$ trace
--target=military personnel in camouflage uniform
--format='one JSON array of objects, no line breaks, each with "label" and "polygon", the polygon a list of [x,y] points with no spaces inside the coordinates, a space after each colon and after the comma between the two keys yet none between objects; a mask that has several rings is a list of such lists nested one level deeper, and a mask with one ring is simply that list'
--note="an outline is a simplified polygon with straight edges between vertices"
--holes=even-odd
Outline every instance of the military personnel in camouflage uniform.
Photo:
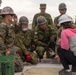
[{"label": "military personnel in camouflage uniform", "polygon": [[[11,25],[10,23],[12,20],[14,13],[13,9],[12,8],[7,6],[8,7],[4,7],[1,12],[1,15],[3,19],[2,23],[0,25],[0,53],[6,53],[4,54],[8,55],[12,54],[17,56],[17,54],[15,54],[16,52],[19,48],[15,46],[14,41],[15,36],[14,25]],[[19,57],[20,56],[14,58],[17,59],[14,61],[20,60]],[[19,61],[16,63],[21,63]],[[19,71],[22,71],[23,67],[22,69]],[[18,67],[20,67],[19,64]],[[15,67],[16,67],[16,66],[15,65]],[[22,67],[22,66],[21,65],[21,67]]]},{"label": "military personnel in camouflage uniform", "polygon": [[46,51],[47,58],[50,58],[49,48],[51,47],[50,44],[50,42],[54,42],[54,39],[56,35],[56,33],[54,29],[48,26],[46,26],[46,24],[47,20],[42,16],[39,16],[37,19],[37,28],[35,28],[34,35],[34,40],[36,47],[36,51],[40,59],[42,59],[45,51]]},{"label": "military personnel in camouflage uniform", "polygon": [[30,63],[33,64],[37,64],[38,60],[37,55],[33,52],[35,47],[33,44],[33,31],[29,29],[28,28],[28,21],[27,17],[23,16],[19,19],[19,24],[21,28],[21,29],[20,33],[17,34],[15,40],[15,42],[16,46],[20,48],[22,50],[19,51],[19,55],[20,55],[23,61],[25,61],[25,60]]},{"label": "military personnel in camouflage uniform", "polygon": [[14,14],[13,9],[9,7],[4,7],[1,12],[1,16],[3,17],[3,21],[0,25],[0,45],[1,45],[7,48],[7,50],[6,54],[9,54],[10,52],[10,50],[8,50],[14,46],[14,39],[15,35],[14,30],[14,26],[12,25],[11,27],[10,22],[11,20],[12,22],[12,17]]},{"label": "military personnel in camouflage uniform", "polygon": [[59,4],[59,8],[58,8],[60,13],[61,14],[54,19],[54,24],[57,28],[58,29],[59,28],[58,23],[59,23],[58,20],[61,15],[65,14],[67,10],[66,5],[65,3],[61,3]]},{"label": "military personnel in camouflage uniform", "polygon": [[51,15],[45,12],[46,8],[46,4],[40,4],[40,13],[35,14],[33,19],[32,26],[32,30],[33,28],[34,30],[37,25],[37,18],[40,16],[44,16],[45,17],[47,21],[47,25],[48,25],[52,26],[53,24],[52,18]]}]

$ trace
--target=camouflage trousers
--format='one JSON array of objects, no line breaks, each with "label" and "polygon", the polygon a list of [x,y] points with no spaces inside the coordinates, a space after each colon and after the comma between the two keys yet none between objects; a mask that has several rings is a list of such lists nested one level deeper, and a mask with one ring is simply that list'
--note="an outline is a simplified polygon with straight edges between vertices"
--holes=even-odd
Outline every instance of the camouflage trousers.
[{"label": "camouflage trousers", "polygon": [[24,67],[23,62],[20,57],[18,53],[16,52],[20,49],[18,47],[14,46],[13,46],[10,51],[10,55],[14,55],[15,57],[15,72],[21,72],[22,71]]},{"label": "camouflage trousers", "polygon": [[50,58],[50,54],[47,49],[46,51],[45,48],[42,46],[37,46],[36,48],[36,52],[39,58],[42,59],[45,52],[46,52],[46,58]]},{"label": "camouflage trousers", "polygon": [[[14,68],[15,72],[21,72],[22,71],[24,66],[23,67],[23,62],[20,57],[17,53],[17,51],[20,49],[18,47],[14,46],[13,45],[10,49],[10,54],[8,55],[13,55],[15,57],[15,61],[14,64],[15,64]],[[6,52],[2,53],[5,54],[5,53]]]},{"label": "camouflage trousers", "polygon": [[15,54],[15,72],[22,72],[22,71],[24,67],[23,62],[18,54]]},{"label": "camouflage trousers", "polygon": [[[37,64],[38,62],[37,54],[34,52],[28,51],[28,52],[31,56],[31,61],[27,61],[32,64]],[[19,50],[18,53],[23,61],[24,63],[26,60],[25,55],[23,51],[21,50]]]}]

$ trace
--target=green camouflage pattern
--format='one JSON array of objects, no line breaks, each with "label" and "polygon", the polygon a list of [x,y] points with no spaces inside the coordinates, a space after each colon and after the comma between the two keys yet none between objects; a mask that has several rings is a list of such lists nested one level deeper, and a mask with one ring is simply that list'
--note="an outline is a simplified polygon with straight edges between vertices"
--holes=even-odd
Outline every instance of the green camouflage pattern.
[{"label": "green camouflage pattern", "polygon": [[31,56],[32,59],[30,63],[33,64],[37,64],[38,62],[38,57],[36,53],[37,52],[29,52]]},{"label": "green camouflage pattern", "polygon": [[15,36],[14,27],[13,25],[8,25],[4,22],[3,21],[0,25],[0,45],[4,45],[8,48],[7,49],[12,47],[13,45],[14,47],[14,40]]},{"label": "green camouflage pattern", "polygon": [[15,29],[14,28],[15,34],[19,33],[21,30],[20,26],[15,24],[14,23]]},{"label": "green camouflage pattern", "polygon": [[48,44],[50,40],[50,36],[51,37],[54,35],[56,35],[56,33],[55,29],[48,26],[47,26],[45,30],[43,32],[40,28],[39,30],[39,27],[36,28],[34,32],[34,40],[37,46],[38,45],[45,46],[45,44]]},{"label": "green camouflage pattern", "polygon": [[[16,34],[16,37],[15,37],[15,45],[20,48],[19,54],[21,56],[21,58],[24,58],[26,54],[29,54],[29,53],[32,54],[34,52],[30,53],[31,51],[30,51],[30,48],[33,43],[33,31],[29,29],[26,32],[22,32],[22,31],[20,33]],[[37,57],[36,54],[34,54],[31,56],[33,58],[34,57],[34,59],[32,59],[31,64],[32,62],[35,63],[37,61]],[[35,56],[35,57],[34,57]]]},{"label": "green camouflage pattern", "polygon": [[[44,47],[49,44],[49,40],[51,42],[52,41],[51,38],[52,36],[56,36],[56,31],[52,28],[48,26],[47,26],[45,30],[46,31],[42,31],[39,27],[37,27],[34,32],[34,41],[37,47],[36,48],[36,52],[40,54],[44,54],[45,50],[45,48]],[[54,37],[53,38],[54,40]]]},{"label": "green camouflage pattern", "polygon": [[[8,25],[5,22],[3,22],[0,24],[0,45],[3,45],[6,46],[7,50],[9,49],[10,50],[10,55],[15,55],[16,52],[17,52],[18,49],[20,49],[18,47],[14,46],[15,44],[14,44],[14,39],[15,39],[15,31],[14,30],[15,27],[14,27],[14,25]],[[18,57],[16,55],[17,59],[15,59],[15,61],[16,63],[15,63],[15,70],[17,68],[17,69],[21,67],[23,67],[21,65],[17,66],[16,64],[18,64],[22,62],[20,60],[21,60],[18,55]],[[2,50],[0,50],[2,52]],[[19,59],[17,60],[17,59]]]},{"label": "green camouflage pattern", "polygon": [[40,13],[38,13],[34,16],[32,24],[32,29],[36,29],[35,28],[37,25],[37,18],[40,16],[44,16],[45,17],[47,21],[47,25],[52,26],[53,26],[53,22],[52,18],[50,14],[46,13],[43,15]]},{"label": "green camouflage pattern", "polygon": [[58,24],[59,22],[58,21],[61,15],[57,16],[54,20],[54,25],[58,31],[59,28]]},{"label": "green camouflage pattern", "polygon": [[[36,48],[36,52],[38,56],[39,59],[41,59],[42,59],[45,52],[45,48],[42,46],[37,46]],[[42,60],[40,60],[38,60],[40,61]]]},{"label": "green camouflage pattern", "polygon": [[22,71],[24,67],[23,62],[18,54],[15,54],[15,72],[22,72]]},{"label": "green camouflage pattern", "polygon": [[28,49],[29,49],[33,39],[33,31],[29,29],[25,32],[25,33],[21,31],[19,31],[21,32],[17,34],[15,38],[15,45],[21,49],[21,51],[22,49],[25,55],[28,54]]}]

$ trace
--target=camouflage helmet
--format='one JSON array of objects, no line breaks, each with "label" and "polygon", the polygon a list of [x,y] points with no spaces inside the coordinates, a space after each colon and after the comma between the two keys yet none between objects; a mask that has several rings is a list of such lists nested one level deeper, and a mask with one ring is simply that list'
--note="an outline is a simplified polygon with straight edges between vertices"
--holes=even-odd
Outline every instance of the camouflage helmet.
[{"label": "camouflage helmet", "polygon": [[9,14],[14,15],[15,14],[12,8],[8,6],[6,7],[4,7],[1,12],[1,15],[4,15]]},{"label": "camouflage helmet", "polygon": [[64,3],[60,3],[59,6],[59,10],[64,9],[66,9],[66,4]]},{"label": "camouflage helmet", "polygon": [[20,24],[28,24],[29,22],[27,17],[23,16],[21,18],[20,16],[19,23]]},{"label": "camouflage helmet", "polygon": [[46,4],[40,4],[40,8],[46,8]]},{"label": "camouflage helmet", "polygon": [[37,25],[40,25],[46,23],[47,21],[43,16],[39,16],[37,19]]}]

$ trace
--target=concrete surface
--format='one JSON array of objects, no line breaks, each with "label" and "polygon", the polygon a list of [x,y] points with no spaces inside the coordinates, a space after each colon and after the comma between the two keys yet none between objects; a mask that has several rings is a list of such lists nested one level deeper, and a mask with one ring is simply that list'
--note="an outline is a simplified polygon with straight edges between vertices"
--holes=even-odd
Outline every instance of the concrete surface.
[{"label": "concrete surface", "polygon": [[43,63],[39,63],[36,65],[29,65],[31,66],[25,65],[25,66],[23,70],[23,72],[17,73],[14,74],[16,75],[20,75],[25,71],[30,68],[35,67],[40,67],[53,68],[62,68],[62,65],[60,64],[47,64],[45,63],[41,64]]}]

